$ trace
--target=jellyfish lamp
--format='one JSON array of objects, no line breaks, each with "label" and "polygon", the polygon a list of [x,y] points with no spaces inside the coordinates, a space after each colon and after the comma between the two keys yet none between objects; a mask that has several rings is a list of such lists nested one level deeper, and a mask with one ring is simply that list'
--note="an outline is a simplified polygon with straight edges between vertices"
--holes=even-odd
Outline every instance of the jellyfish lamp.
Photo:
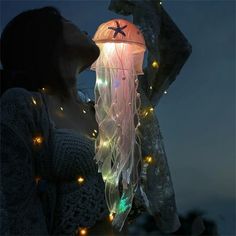
[{"label": "jellyfish lamp", "polygon": [[96,61],[92,64],[91,69],[96,71],[96,81],[94,90],[95,98],[95,102],[96,120],[99,126],[99,133],[95,141],[95,159],[98,165],[98,170],[102,175],[105,185],[105,193],[106,201],[109,211],[115,216],[112,223],[117,228],[121,230],[132,206],[133,199],[137,186],[139,178],[138,165],[141,159],[141,144],[138,131],[139,121],[139,111],[141,103],[140,97],[137,91],[138,85],[138,75],[143,74],[142,67],[144,55],[146,48],[143,36],[139,29],[129,21],[122,19],[114,19],[100,25],[97,30],[93,39],[100,50],[100,55]]}]

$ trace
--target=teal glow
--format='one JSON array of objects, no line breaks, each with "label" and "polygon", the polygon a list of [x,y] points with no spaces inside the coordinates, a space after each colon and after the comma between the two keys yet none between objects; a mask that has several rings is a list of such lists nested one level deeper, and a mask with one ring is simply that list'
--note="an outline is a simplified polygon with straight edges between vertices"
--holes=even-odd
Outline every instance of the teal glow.
[{"label": "teal glow", "polygon": [[127,209],[128,208],[130,207],[130,204],[127,205],[128,197],[124,198],[123,199],[124,195],[123,195],[120,201],[118,208],[118,212],[121,213],[125,212]]}]

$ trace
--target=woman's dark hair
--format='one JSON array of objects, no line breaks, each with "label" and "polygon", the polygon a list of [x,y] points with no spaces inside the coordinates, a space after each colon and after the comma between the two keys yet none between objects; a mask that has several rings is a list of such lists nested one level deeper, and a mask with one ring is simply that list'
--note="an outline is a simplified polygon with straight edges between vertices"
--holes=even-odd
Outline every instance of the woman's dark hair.
[{"label": "woman's dark hair", "polygon": [[1,94],[9,88],[14,87],[22,87],[32,91],[37,91],[43,87],[48,88],[52,93],[56,93],[63,97],[69,96],[65,80],[60,75],[58,59],[63,47],[63,28],[62,17],[58,10],[53,7],[45,7],[43,8],[26,11],[18,15],[11,21],[8,24],[2,32],[0,44],[1,56],[1,61],[3,69],[1,72]]}]

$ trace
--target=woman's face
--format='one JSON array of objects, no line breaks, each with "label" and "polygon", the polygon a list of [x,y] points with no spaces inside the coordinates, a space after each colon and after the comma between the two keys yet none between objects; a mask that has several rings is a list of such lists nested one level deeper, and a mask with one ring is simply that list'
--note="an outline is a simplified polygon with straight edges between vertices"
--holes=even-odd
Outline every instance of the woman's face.
[{"label": "woman's face", "polygon": [[66,57],[78,62],[78,66],[77,71],[80,72],[91,65],[98,57],[100,52],[99,49],[92,39],[88,36],[86,32],[83,32],[72,23],[66,19],[64,17],[63,19],[63,31],[64,43],[66,51]]}]

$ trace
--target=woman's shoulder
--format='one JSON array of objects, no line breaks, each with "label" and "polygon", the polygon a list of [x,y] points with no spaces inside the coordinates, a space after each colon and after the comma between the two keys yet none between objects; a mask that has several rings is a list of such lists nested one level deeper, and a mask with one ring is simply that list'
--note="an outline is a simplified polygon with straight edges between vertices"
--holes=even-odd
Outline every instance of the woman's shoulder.
[{"label": "woman's shoulder", "polygon": [[1,95],[1,100],[11,99],[19,101],[20,100],[25,100],[32,99],[33,96],[40,97],[41,97],[40,92],[35,92],[27,90],[23,88],[18,87],[14,87],[7,90]]},{"label": "woman's shoulder", "polygon": [[49,125],[50,125],[48,121],[47,110],[43,97],[40,92],[36,92],[30,91],[23,88],[14,87],[16,88],[11,88],[7,90],[2,94],[1,99],[1,123],[6,125],[12,129],[20,130],[24,131],[27,127],[32,131],[40,129],[48,129]]},{"label": "woman's shoulder", "polygon": [[45,104],[44,99],[42,93],[33,91],[30,91],[23,88],[18,87],[14,87],[7,90],[1,95],[1,109],[5,111],[3,112],[9,111],[21,113],[26,111],[37,112],[42,112],[42,110],[45,110]]}]

